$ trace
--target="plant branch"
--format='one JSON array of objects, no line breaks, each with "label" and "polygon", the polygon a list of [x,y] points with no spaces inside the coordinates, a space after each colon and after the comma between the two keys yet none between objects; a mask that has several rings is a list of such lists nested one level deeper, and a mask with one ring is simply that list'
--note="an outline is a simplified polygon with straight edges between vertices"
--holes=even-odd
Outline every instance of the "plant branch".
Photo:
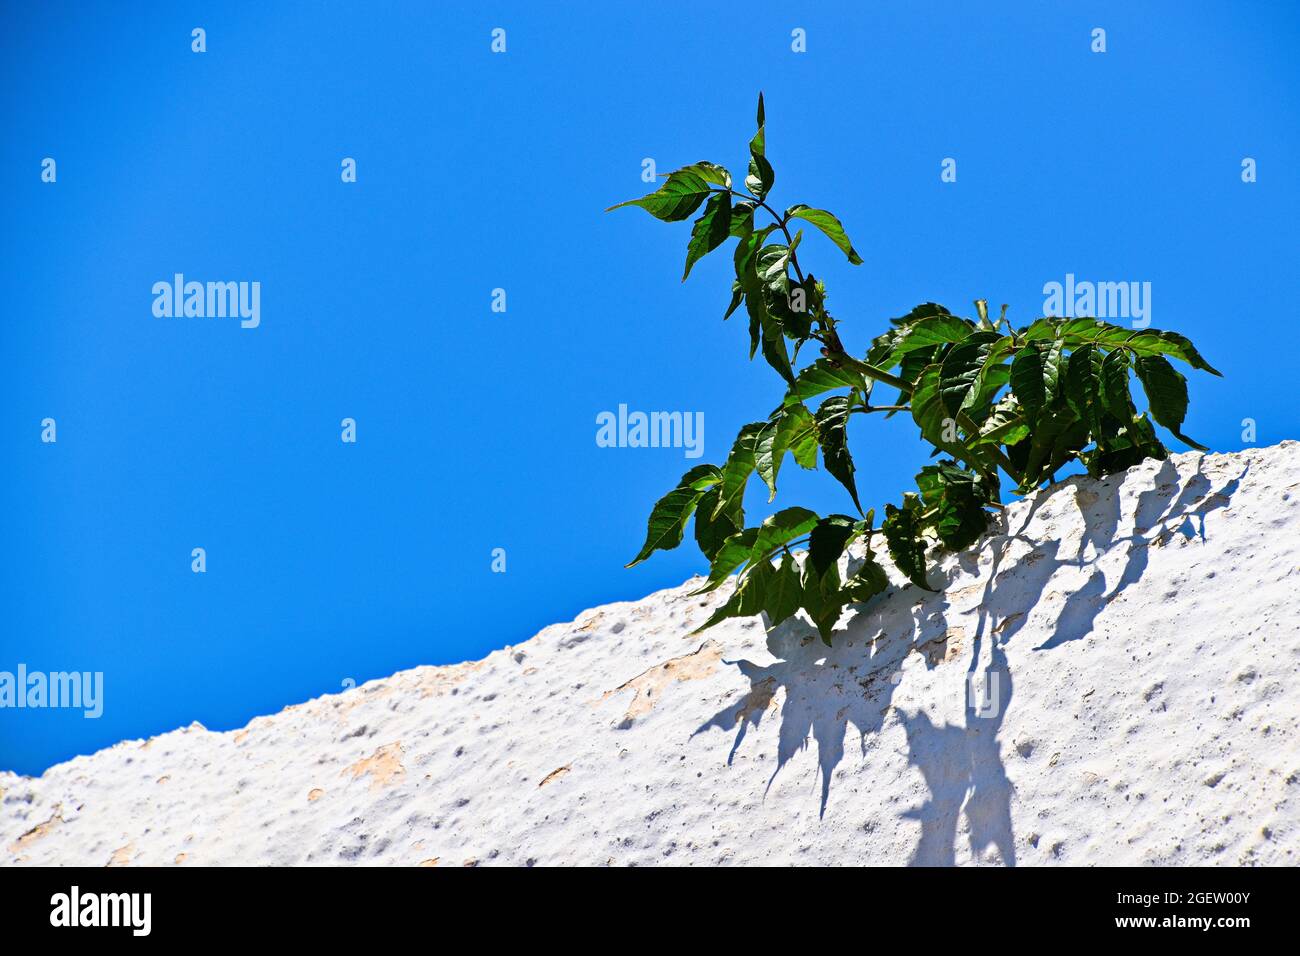
[{"label": "plant branch", "polygon": [[755,203],[757,208],[761,208],[767,211],[773,218],[785,236],[790,253],[790,262],[801,284],[806,280],[798,263],[793,237],[787,226],[788,218],[778,214],[766,201],[747,193],[741,193],[734,190],[727,190],[734,195],[740,197],[745,201],[751,201]]},{"label": "plant branch", "polygon": [[913,386],[906,381],[893,375],[882,369],[856,359],[841,350],[833,350],[828,347],[825,353],[827,358],[839,365],[857,372],[867,377],[898,389],[901,395],[911,396]]},{"label": "plant branch", "polygon": [[850,414],[857,413],[867,414],[878,412],[887,412],[910,411],[911,405],[895,405],[877,406],[861,405],[853,407],[849,410]]},{"label": "plant branch", "polygon": [[[911,383],[892,375],[885,370],[853,358],[845,352],[834,327],[833,321],[824,315],[814,317],[819,327],[819,338],[824,344],[826,357],[836,364],[849,368],[867,377],[898,389],[900,394],[910,396],[912,389]],[[765,201],[751,194],[728,188],[724,191],[743,200],[755,203],[755,208],[762,208],[770,214],[786,238],[787,246],[790,250],[789,260],[801,285],[807,280],[798,262],[793,237],[788,227],[788,217],[780,215]]]},{"label": "plant branch", "polygon": [[[998,445],[990,442],[987,447],[999,466],[1019,485],[1022,480],[1018,471]],[[963,412],[958,412],[957,423],[973,436],[979,436],[979,427]]]}]

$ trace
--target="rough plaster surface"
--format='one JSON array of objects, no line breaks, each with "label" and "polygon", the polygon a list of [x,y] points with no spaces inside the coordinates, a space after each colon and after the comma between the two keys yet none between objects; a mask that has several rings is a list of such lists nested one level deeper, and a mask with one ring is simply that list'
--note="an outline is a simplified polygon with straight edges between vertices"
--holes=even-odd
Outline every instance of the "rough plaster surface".
[{"label": "rough plaster surface", "polygon": [[1008,509],[1003,527],[966,556],[944,558],[930,576],[938,595],[905,584],[844,616],[828,650],[799,619],[766,634],[761,620],[729,621],[699,637],[689,634],[730,589],[692,598],[698,579],[630,603],[605,605],[473,663],[411,670],[258,718],[237,732],[213,733],[197,725],[65,762],[35,779],[0,772],[0,860],[8,864],[406,864],[1295,864],[1300,861],[1300,443],[1148,463],[1108,480],[1070,479]]}]

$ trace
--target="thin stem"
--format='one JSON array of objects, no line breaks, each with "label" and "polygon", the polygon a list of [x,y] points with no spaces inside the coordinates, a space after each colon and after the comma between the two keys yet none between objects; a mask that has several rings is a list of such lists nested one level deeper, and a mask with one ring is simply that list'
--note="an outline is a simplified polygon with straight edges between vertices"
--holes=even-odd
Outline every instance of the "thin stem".
[{"label": "thin stem", "polygon": [[912,391],[912,385],[906,381],[891,374],[882,369],[856,359],[841,350],[828,350],[828,358],[842,366],[858,372],[863,375],[898,389],[901,395],[911,396]]},{"label": "thin stem", "polygon": [[[839,365],[850,368],[867,377],[898,389],[901,395],[910,395],[912,391],[911,384],[877,367],[853,358],[844,351],[833,325],[827,321],[827,315],[813,316],[818,324],[819,337],[826,349],[826,357]],[[728,188],[726,191],[767,211],[772,217],[785,236],[790,253],[788,257],[801,285],[806,281],[794,249],[794,239],[787,225],[788,217],[781,216],[765,201],[755,196]]]},{"label": "thin stem", "polygon": [[810,535],[805,537],[776,546],[756,560],[751,559],[749,563],[751,567],[756,565],[763,561],[769,561],[783,550],[789,553],[789,549],[804,544],[810,543]]},{"label": "thin stem", "polygon": [[[785,235],[788,248],[793,246],[793,238],[786,224],[788,219],[777,214],[775,210],[763,200],[749,193],[744,193],[731,189],[726,189],[731,195],[739,197],[744,201],[756,203],[756,208],[762,208],[768,212]],[[798,263],[795,251],[791,248],[790,260],[801,285],[804,280],[804,276]]]},{"label": "thin stem", "polygon": [[887,412],[910,411],[911,405],[899,405],[873,406],[865,405],[855,406],[849,410],[850,414],[857,413],[867,414],[878,412]]},{"label": "thin stem", "polygon": [[[988,443],[988,448],[1000,467],[1020,485],[1022,479],[1009,459],[995,443]],[[979,435],[979,427],[964,413],[959,413],[956,422],[973,435]]]},{"label": "thin stem", "polygon": [[[824,312],[814,317],[818,324],[818,337],[825,347],[822,353],[834,364],[848,368],[865,377],[896,388],[901,397],[911,397],[913,390],[912,384],[878,367],[850,356],[845,352],[829,316]],[[801,285],[806,281],[797,259],[793,236],[788,227],[788,216],[779,215],[766,201],[751,194],[727,188],[711,191],[728,193],[767,211],[784,235],[789,251],[789,260]],[[1023,481],[1011,461],[996,444],[990,444],[989,449],[998,466],[1019,484]],[[869,406],[863,405],[849,409],[851,413],[911,411],[911,404]],[[790,548],[810,542],[810,537],[777,546],[762,558],[769,561],[780,551],[790,554]],[[963,413],[958,415],[957,423],[973,436],[978,436],[980,428]],[[1014,345],[1018,340],[1013,328],[1006,318],[1007,305],[1003,305],[994,327],[1005,324]],[[990,476],[983,465],[972,458],[959,456],[972,468],[989,477],[996,483],[996,471]],[[988,507],[1001,511],[1006,509],[1000,502],[987,502]],[[938,509],[931,509],[921,519],[934,515]],[[987,322],[987,315],[981,307],[982,316]],[[867,531],[868,545],[872,534]]]},{"label": "thin stem", "polygon": [[778,216],[774,209],[763,200],[751,197],[758,205],[772,215],[786,237],[790,260],[801,285],[805,279],[797,259],[797,253],[794,247],[794,240],[787,226],[788,219],[782,216]]}]

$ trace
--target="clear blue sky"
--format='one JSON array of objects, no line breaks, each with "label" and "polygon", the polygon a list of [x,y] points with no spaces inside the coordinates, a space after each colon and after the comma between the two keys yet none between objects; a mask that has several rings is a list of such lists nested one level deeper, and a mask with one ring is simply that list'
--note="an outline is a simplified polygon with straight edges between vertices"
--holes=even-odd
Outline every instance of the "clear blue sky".
[{"label": "clear blue sky", "polygon": [[[649,505],[691,465],[680,449],[598,449],[595,414],[618,407],[705,412],[705,461],[720,461],[738,428],[776,405],[782,387],[763,362],[748,363],[744,320],[720,321],[729,292],[729,256],[713,255],[679,283],[688,227],[604,207],[642,193],[641,159],[652,156],[662,171],[705,158],[743,171],[757,90],[766,91],[775,203],[827,206],[843,219],[866,265],[854,268],[821,236],[807,235],[800,259],[826,280],[849,347],[860,352],[888,318],[930,299],[967,312],[974,297],[1009,303],[1018,325],[1041,313],[1044,283],[1065,278],[1151,281],[1153,325],[1189,334],[1226,378],[1194,374],[1188,432],[1218,451],[1242,448],[1241,419],[1256,418],[1261,445],[1300,435],[1294,305],[1300,278],[1300,6],[1288,3],[834,3],[683,6],[531,3],[168,4],[6,3],[0,37],[3,322],[0,326],[0,669],[104,671],[105,715],[93,721],[74,711],[0,710],[0,767],[36,774],[60,759],[197,721],[215,729],[405,667],[475,658],[589,607],[675,585],[702,566],[692,547],[623,570],[640,543]],[[871,418],[851,433],[864,504],[895,500],[924,458],[910,422]],[[153,317],[151,286],[179,271],[191,279],[260,281],[261,323]],[[843,511],[848,501],[835,481],[789,467],[779,503]],[[358,160],[358,183],[340,182],[342,157]],[[1241,158],[1258,160],[1258,183],[1241,183]],[[341,418],[357,419],[358,443],[340,442]],[[1090,52],[1091,28],[1107,29],[1107,53]],[[958,160],[958,182],[940,183],[943,158]],[[207,29],[207,53],[191,53],[190,30]],[[44,417],[57,419],[57,444],[39,441]],[[490,52],[492,28],[507,30],[507,53]],[[57,183],[40,182],[42,158],[57,160]],[[207,573],[191,573],[193,547],[207,549]],[[494,547],[507,549],[507,573],[491,573]],[[807,30],[807,53],[790,51],[793,28]],[[490,311],[495,287],[507,289],[507,313]]]}]

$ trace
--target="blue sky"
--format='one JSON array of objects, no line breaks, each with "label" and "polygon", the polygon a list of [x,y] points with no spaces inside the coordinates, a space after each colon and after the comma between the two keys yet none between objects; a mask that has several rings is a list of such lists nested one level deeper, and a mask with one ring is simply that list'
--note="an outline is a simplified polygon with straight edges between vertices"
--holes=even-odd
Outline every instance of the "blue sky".
[{"label": "blue sky", "polygon": [[[1241,419],[1255,418],[1261,445],[1300,435],[1292,304],[1299,279],[1300,8],[1288,3],[919,4],[892,2],[725,5],[519,4],[5,4],[0,43],[3,322],[0,326],[0,669],[103,671],[105,712],[0,709],[0,768],[35,773],[75,754],[199,721],[213,730],[406,667],[475,658],[593,606],[678,584],[702,565],[692,547],[623,570],[641,542],[648,507],[692,464],[679,449],[597,448],[595,415],[619,407],[705,413],[705,461],[721,461],[738,427],[775,406],[782,387],[763,362],[749,363],[743,320],[722,323],[731,257],[714,254],[679,283],[688,227],[605,206],[643,193],[642,159],[665,171],[703,158],[743,171],[757,90],[766,92],[775,204],[826,206],[842,218],[866,264],[854,268],[821,236],[806,236],[800,260],[826,281],[847,345],[860,353],[888,319],[930,299],[965,313],[983,295],[1022,325],[1042,313],[1044,282],[1149,280],[1153,326],[1187,333],[1226,378],[1194,374],[1187,432],[1218,451],[1242,448]],[[925,457],[909,421],[872,418],[851,431],[863,504],[896,500]],[[194,280],[261,282],[261,322],[153,317],[151,286],[179,272]],[[778,502],[841,512],[848,501],[835,481],[789,468]],[[340,182],[342,158],[356,158],[358,182]],[[1258,161],[1258,183],[1241,182],[1242,158]],[[207,53],[191,53],[192,28],[207,30]],[[357,420],[357,443],[340,441],[342,418]],[[1107,52],[1090,52],[1092,28],[1107,30]],[[207,573],[191,572],[192,548],[206,548]],[[957,159],[957,183],[939,181],[945,157]],[[57,420],[57,444],[40,442],[45,417]],[[507,573],[492,573],[492,548],[506,549]],[[43,158],[57,160],[57,182],[41,182]],[[495,27],[506,29],[506,54],[490,52]],[[506,289],[507,312],[491,311],[492,289]],[[807,52],[791,51],[792,29],[806,30]]]}]

